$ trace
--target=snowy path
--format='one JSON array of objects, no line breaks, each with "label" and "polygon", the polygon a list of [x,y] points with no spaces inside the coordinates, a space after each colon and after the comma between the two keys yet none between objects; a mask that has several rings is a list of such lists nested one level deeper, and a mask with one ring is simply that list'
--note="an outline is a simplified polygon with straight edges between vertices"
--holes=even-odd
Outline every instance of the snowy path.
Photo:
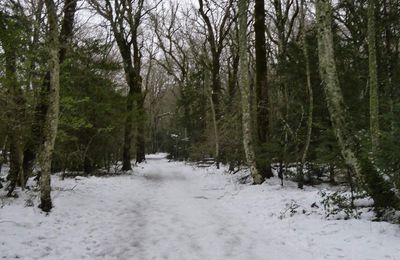
[{"label": "snowy path", "polygon": [[[294,199],[301,205],[310,205],[317,195],[315,190],[299,191],[290,187],[283,189],[273,183],[259,186],[239,185],[232,181],[230,176],[212,172],[217,170],[194,169],[181,163],[170,163],[154,155],[143,168],[135,170],[133,175],[107,178],[85,178],[77,180],[54,181],[55,190],[53,194],[56,207],[49,216],[42,215],[36,207],[24,208],[18,204],[3,207],[0,211],[0,259],[136,259],[140,260],[155,259],[189,260],[250,259],[384,259],[400,259],[400,229],[394,225],[359,220],[341,221],[328,221],[317,215],[308,216],[301,214],[290,217],[279,218],[286,204]],[[78,184],[73,190],[65,190]]]}]

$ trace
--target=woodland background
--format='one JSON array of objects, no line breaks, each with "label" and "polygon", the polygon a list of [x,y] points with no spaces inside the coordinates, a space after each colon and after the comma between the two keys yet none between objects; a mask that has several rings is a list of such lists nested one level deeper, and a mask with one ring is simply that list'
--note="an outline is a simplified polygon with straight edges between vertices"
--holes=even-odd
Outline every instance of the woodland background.
[{"label": "woodland background", "polygon": [[189,2],[137,0],[99,1],[5,0],[0,5],[0,164],[11,164],[7,180],[3,180],[10,196],[18,186],[24,188],[28,178],[41,172],[42,210],[51,210],[50,172],[105,174],[120,165],[119,172],[132,169],[132,158],[138,163],[144,162],[146,153],[168,152],[173,160],[211,161],[230,165],[232,173],[243,166],[249,166],[255,183],[260,183],[274,174],[297,181],[299,186],[324,182],[347,184],[354,191],[371,196],[378,211],[389,207],[399,209],[400,159],[399,91],[400,75],[400,2],[395,0],[334,1],[276,0],[201,0]]}]

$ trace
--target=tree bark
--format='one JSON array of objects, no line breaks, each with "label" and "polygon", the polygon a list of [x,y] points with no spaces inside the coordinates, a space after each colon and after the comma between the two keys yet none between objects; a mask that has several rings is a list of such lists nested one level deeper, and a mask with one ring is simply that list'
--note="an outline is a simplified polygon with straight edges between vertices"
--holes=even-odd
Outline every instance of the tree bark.
[{"label": "tree bark", "polygon": [[216,166],[218,170],[220,167],[220,159],[219,150],[220,152],[219,143],[219,133],[218,128],[217,113],[215,109],[214,99],[213,101],[212,96],[211,94],[210,97],[210,104],[211,108],[213,125],[215,141],[215,156]]},{"label": "tree bark", "polygon": [[[133,42],[132,40],[134,62],[135,94],[135,99],[137,118],[136,125],[137,123],[136,134],[136,163],[140,163],[145,161],[145,132],[146,114],[144,106],[145,99],[145,95],[142,91],[142,84],[143,82],[141,74],[140,75],[142,65],[141,61],[141,57],[140,48],[138,40],[138,28],[140,23],[140,19],[136,19],[135,24],[135,28],[132,33],[133,35]],[[138,15],[141,16],[141,12],[139,9]]]},{"label": "tree bark", "polygon": [[[116,28],[113,31],[116,38],[121,55],[123,59],[125,75],[129,90],[127,95],[126,112],[124,135],[123,158],[123,165],[122,170],[127,171],[132,169],[131,162],[132,157],[131,152],[131,147],[133,139],[133,126],[134,118],[136,118],[137,128],[137,135],[136,142],[137,148],[136,157],[136,162],[141,162],[145,160],[144,128],[145,122],[143,104],[144,106],[144,98],[141,89],[140,66],[140,61],[139,48],[134,46],[134,58],[132,61],[132,53],[129,45],[118,32]],[[138,37],[135,32],[132,37]],[[136,109],[133,108],[136,103]],[[137,40],[133,41],[137,43]]]},{"label": "tree bark", "polygon": [[370,125],[371,143],[372,151],[375,156],[379,143],[379,105],[378,82],[377,66],[376,43],[375,15],[375,0],[368,0],[368,41],[369,63],[369,93],[370,115]]},{"label": "tree bark", "polygon": [[128,171],[132,169],[131,162],[131,157],[132,159],[131,152],[132,139],[133,133],[132,134],[133,123],[133,113],[134,93],[134,89],[133,68],[130,59],[130,51],[129,54],[129,58],[127,61],[123,54],[120,46],[120,51],[122,56],[124,60],[124,68],[127,81],[129,89],[127,97],[126,107],[126,111],[124,130],[123,158],[123,162],[122,171]]},{"label": "tree bark", "polygon": [[255,154],[253,145],[252,124],[251,116],[250,99],[250,89],[248,75],[247,31],[247,16],[248,0],[239,0],[238,4],[239,24],[239,46],[240,68],[240,84],[241,98],[242,114],[243,136],[243,141],[246,158],[248,164],[250,168],[250,172],[252,177],[255,184],[261,184],[264,180],[263,176],[258,173],[256,162]]},{"label": "tree bark", "polygon": [[263,153],[269,134],[268,132],[269,128],[269,121],[268,123],[269,115],[269,102],[267,79],[267,64],[266,41],[265,34],[266,30],[265,25],[265,4],[264,0],[255,0],[255,5],[254,14],[255,18],[254,22],[255,38],[255,50],[256,80],[255,84],[256,94],[256,105],[257,139],[258,147],[257,151],[259,151],[257,163],[259,173],[265,178],[269,178],[273,176],[270,165],[270,159]]},{"label": "tree bark", "polygon": [[303,189],[304,179],[304,174],[303,170],[304,166],[307,156],[311,140],[312,133],[313,115],[313,108],[314,104],[313,99],[313,91],[311,83],[311,75],[309,57],[307,40],[306,35],[305,21],[306,15],[306,5],[305,0],[301,0],[300,12],[301,18],[300,22],[302,46],[304,58],[305,59],[306,81],[307,92],[309,100],[309,106],[307,120],[307,135],[305,145],[302,156],[299,174],[298,187]]},{"label": "tree bark", "polygon": [[144,105],[144,99],[141,95],[137,100],[137,109],[138,113],[137,124],[136,148],[136,163],[141,163],[145,161],[145,127],[146,115]]},{"label": "tree bark", "polygon": [[0,149],[0,172],[1,172],[3,164],[6,163],[7,163],[6,149],[8,140],[8,136],[7,134],[4,138],[3,144],[1,148]]},{"label": "tree bark", "polygon": [[59,82],[60,67],[59,60],[59,37],[57,16],[57,12],[55,4],[53,0],[46,0],[45,3],[47,10],[47,14],[49,26],[49,33],[48,31],[49,40],[48,44],[49,48],[49,61],[48,61],[50,76],[50,81],[48,97],[48,107],[45,119],[43,134],[43,143],[41,147],[39,158],[39,164],[41,171],[40,185],[41,189],[40,200],[41,198],[41,203],[39,207],[45,212],[49,212],[52,208],[51,191],[51,165],[55,141],[57,133],[59,116],[59,93],[60,89]]},{"label": "tree bark", "polygon": [[332,14],[331,5],[329,0],[317,0],[316,4],[318,31],[318,51],[320,71],[330,117],[341,152],[345,162],[353,174],[355,174],[363,186],[375,202],[375,208],[388,207],[400,208],[400,200],[394,189],[389,177],[377,171],[367,155],[363,154],[359,146],[359,142],[354,131],[351,126],[351,119],[346,108],[340,86],[335,62],[335,58],[333,45],[332,22]]},{"label": "tree bark", "polygon": [[214,143],[214,149],[215,149],[214,153],[217,170],[218,169],[220,168],[220,150],[219,143],[220,145],[219,136],[219,132],[217,114],[214,101],[212,97],[212,89],[210,86],[209,74],[207,70],[204,73],[204,81],[207,91],[209,97],[211,112],[213,126],[215,142]]},{"label": "tree bark", "polygon": [[[396,120],[394,116],[394,85],[395,79],[396,69],[399,66],[394,64],[398,64],[399,54],[399,47],[395,47],[393,50],[393,46],[398,46],[398,41],[394,36],[392,31],[392,27],[390,23],[385,23],[384,28],[384,37],[385,43],[383,45],[385,49],[384,53],[385,57],[385,61],[384,65],[386,70],[385,73],[386,83],[384,88],[385,94],[387,98],[388,113],[390,118],[389,122],[392,133],[394,132],[395,128]],[[383,4],[383,15],[386,17],[393,15],[392,10],[396,10],[393,5],[393,0],[384,0],[382,4]]]},{"label": "tree bark", "polygon": [[237,85],[239,65],[239,57],[237,49],[235,46],[230,46],[231,59],[228,65],[228,85],[227,83],[229,100],[228,105],[232,106],[234,101],[237,90]]},{"label": "tree bark", "polygon": [[23,190],[25,186],[25,179],[23,170],[22,165],[23,155],[22,151],[21,136],[19,136],[14,132],[15,133],[10,133],[10,170],[8,175],[7,178],[10,182],[10,183],[7,188],[8,189],[7,196],[12,196],[12,194],[18,184],[20,185]]}]

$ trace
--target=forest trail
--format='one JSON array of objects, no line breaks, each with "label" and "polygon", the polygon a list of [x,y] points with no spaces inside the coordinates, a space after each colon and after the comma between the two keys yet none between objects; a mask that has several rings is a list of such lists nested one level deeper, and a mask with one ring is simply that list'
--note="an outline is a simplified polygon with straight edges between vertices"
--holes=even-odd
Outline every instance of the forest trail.
[{"label": "forest trail", "polygon": [[312,190],[304,192],[289,188],[283,190],[275,184],[257,186],[239,185],[232,176],[222,174],[215,169],[197,169],[179,162],[169,162],[161,155],[149,156],[147,163],[134,169],[132,175],[115,177],[97,178],[98,177],[69,179],[60,182],[57,177],[53,179],[53,195],[55,207],[50,215],[46,216],[35,207],[26,208],[14,203],[0,210],[0,259],[135,259],[140,260],[157,259],[187,260],[262,259],[395,259],[400,253],[399,227],[385,223],[373,223],[359,220],[341,221],[327,221],[318,216],[306,216],[302,214],[287,218],[282,210],[291,198],[308,203],[316,193]]}]

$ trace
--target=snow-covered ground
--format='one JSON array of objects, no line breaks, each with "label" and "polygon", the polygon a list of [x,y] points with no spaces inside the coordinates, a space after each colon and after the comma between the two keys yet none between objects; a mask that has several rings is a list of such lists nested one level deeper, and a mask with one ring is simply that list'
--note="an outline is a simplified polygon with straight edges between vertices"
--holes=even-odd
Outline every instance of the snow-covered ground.
[{"label": "snow-covered ground", "polygon": [[[0,202],[3,206],[0,210],[0,259],[136,259],[140,260],[155,259],[189,260],[252,259],[308,260],[313,259],[400,259],[400,228],[396,225],[365,220],[327,220],[310,206],[320,199],[317,189],[311,188],[301,191],[289,184],[281,189],[276,179],[259,186],[238,184],[235,177],[212,168],[197,169],[179,162],[169,162],[160,155],[150,156],[147,163],[134,169],[131,175],[112,177],[98,177],[67,179],[63,181],[53,177],[53,198],[55,207],[49,216],[41,213],[37,206],[37,197],[33,198],[34,207],[24,207],[28,194],[11,203],[3,198]],[[295,208],[297,213],[289,210]]]}]

